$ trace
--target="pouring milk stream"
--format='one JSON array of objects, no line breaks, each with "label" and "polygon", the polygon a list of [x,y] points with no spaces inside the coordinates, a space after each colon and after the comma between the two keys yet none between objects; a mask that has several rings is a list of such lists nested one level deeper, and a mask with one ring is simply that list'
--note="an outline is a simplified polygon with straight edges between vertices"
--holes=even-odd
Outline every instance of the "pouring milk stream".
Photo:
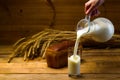
[{"label": "pouring milk stream", "polygon": [[77,36],[74,48],[74,52],[72,56],[68,57],[68,74],[72,76],[73,74],[73,76],[77,76],[80,75],[80,55],[77,55],[78,48],[81,36],[88,35],[88,34],[91,35],[94,40],[98,42],[105,42],[111,39],[114,33],[114,27],[111,21],[105,18],[97,18],[91,22],[90,21],[90,16],[86,16],[85,19],[80,20],[77,25]]}]

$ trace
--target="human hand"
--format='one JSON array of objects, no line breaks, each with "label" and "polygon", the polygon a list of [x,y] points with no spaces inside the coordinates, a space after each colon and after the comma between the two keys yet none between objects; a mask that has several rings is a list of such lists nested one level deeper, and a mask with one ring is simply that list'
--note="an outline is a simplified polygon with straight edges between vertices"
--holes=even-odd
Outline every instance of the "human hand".
[{"label": "human hand", "polygon": [[104,0],[89,0],[89,1],[85,3],[85,14],[88,15],[94,16],[98,16],[100,13],[98,9],[98,7],[102,5],[104,2]]}]

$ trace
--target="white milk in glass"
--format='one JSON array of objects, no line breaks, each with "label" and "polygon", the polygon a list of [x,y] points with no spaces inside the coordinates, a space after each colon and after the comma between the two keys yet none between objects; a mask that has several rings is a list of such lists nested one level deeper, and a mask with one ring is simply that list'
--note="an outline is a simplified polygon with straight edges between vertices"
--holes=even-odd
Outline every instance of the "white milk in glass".
[{"label": "white milk in glass", "polygon": [[78,48],[81,36],[85,33],[87,32],[87,28],[80,30],[77,31],[77,37],[74,48],[74,52],[73,55],[69,56],[68,59],[68,72],[69,76],[79,76],[80,74],[80,55],[77,54],[78,50]]}]

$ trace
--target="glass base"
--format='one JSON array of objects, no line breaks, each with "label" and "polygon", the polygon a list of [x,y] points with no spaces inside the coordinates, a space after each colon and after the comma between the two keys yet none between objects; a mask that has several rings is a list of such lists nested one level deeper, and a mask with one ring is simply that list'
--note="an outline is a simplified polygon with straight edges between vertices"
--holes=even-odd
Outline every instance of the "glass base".
[{"label": "glass base", "polygon": [[69,77],[78,78],[82,76],[79,74],[68,74]]}]

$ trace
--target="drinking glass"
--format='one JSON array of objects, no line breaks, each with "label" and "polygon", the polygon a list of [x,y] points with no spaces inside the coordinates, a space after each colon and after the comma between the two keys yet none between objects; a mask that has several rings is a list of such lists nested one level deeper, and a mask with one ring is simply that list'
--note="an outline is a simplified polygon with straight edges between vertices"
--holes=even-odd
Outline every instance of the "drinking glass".
[{"label": "drinking glass", "polygon": [[77,50],[77,54],[75,56],[74,51],[74,49],[73,48],[69,48],[68,51],[68,75],[71,77],[80,77],[80,65],[81,61],[80,54],[80,50]]}]

